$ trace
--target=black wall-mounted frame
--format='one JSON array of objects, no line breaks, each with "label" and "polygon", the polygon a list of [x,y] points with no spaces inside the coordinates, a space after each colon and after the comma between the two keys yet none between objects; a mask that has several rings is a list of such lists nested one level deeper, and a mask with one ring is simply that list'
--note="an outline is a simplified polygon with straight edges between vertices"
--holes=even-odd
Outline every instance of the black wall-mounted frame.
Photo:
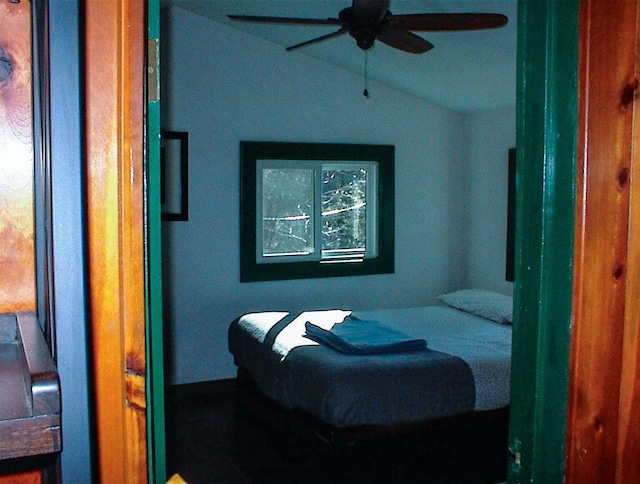
[{"label": "black wall-mounted frame", "polygon": [[162,213],[161,217],[163,221],[188,221],[189,190],[188,159],[189,149],[187,132],[167,131],[161,131],[161,138],[161,209]]},{"label": "black wall-mounted frame", "polygon": [[507,223],[506,246],[506,264],[505,277],[507,281],[514,282],[515,278],[515,236],[516,224],[515,225],[516,212],[516,148],[511,148],[508,152],[508,188]]},{"label": "black wall-mounted frame", "polygon": [[[395,147],[390,145],[317,143],[256,142],[242,141],[240,145],[241,177],[240,200],[241,225],[240,230],[241,282],[346,276],[390,273],[394,273],[394,224],[395,210],[394,205]],[[256,263],[256,194],[257,160],[369,161],[378,162],[378,179],[377,194],[378,218],[377,222],[378,240],[378,256],[356,264],[321,264],[316,261],[260,264]]]}]

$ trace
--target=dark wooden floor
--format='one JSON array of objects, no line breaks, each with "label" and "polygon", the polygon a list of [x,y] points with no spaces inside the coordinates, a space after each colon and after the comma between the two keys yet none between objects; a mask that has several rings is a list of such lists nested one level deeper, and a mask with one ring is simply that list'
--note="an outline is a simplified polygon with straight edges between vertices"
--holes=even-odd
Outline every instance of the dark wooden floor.
[{"label": "dark wooden floor", "polygon": [[189,484],[210,483],[326,483],[330,482],[367,483],[464,483],[475,484],[496,483],[504,480],[506,460],[499,459],[487,465],[487,459],[495,459],[493,448],[505,446],[504,452],[506,456],[506,429],[496,437],[487,437],[489,429],[478,428],[469,434],[469,429],[462,429],[460,434],[444,431],[423,435],[405,436],[342,447],[339,457],[345,464],[338,478],[333,472],[337,457],[334,446],[324,442],[311,432],[282,432],[272,426],[265,425],[265,420],[236,407],[236,380],[219,381],[170,387],[167,392],[167,467],[169,475],[178,472]]},{"label": "dark wooden floor", "polygon": [[253,482],[240,471],[234,458],[235,420],[235,380],[222,380],[218,381],[174,386],[167,389],[166,411],[167,455],[167,470],[169,476],[177,473],[190,484],[228,483],[232,484]]}]

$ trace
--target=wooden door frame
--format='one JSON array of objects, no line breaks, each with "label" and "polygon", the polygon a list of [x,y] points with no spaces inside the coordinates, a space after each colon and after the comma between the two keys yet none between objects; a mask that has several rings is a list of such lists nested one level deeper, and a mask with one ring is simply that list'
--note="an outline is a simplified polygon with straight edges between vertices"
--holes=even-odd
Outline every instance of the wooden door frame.
[{"label": "wooden door frame", "polygon": [[582,0],[581,18],[579,81],[580,110],[575,233],[573,322],[567,430],[567,463],[566,482],[633,482],[640,476],[640,464],[637,457],[640,452],[640,291],[640,163],[637,150],[640,134],[636,119],[640,112],[636,99],[638,87],[638,10],[640,2],[619,2],[614,9],[607,0]]},{"label": "wooden door frame", "polygon": [[87,247],[89,272],[88,276],[91,323],[91,344],[95,414],[97,466],[101,482],[148,482],[147,456],[146,397],[147,374],[146,349],[144,175],[144,113],[146,29],[144,0],[85,0],[84,5],[85,128],[87,195]]}]

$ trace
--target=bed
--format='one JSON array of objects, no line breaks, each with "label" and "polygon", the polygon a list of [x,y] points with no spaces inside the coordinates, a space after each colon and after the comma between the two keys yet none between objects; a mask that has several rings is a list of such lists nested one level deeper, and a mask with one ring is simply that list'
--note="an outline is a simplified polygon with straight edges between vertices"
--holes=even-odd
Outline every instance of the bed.
[{"label": "bed", "polygon": [[[353,442],[362,438],[419,428],[432,424],[498,416],[504,422],[509,408],[512,298],[483,290],[460,290],[440,296],[441,304],[426,307],[351,311],[338,309],[294,313],[274,311],[246,314],[232,322],[229,329],[229,349],[238,368],[239,384],[250,385],[281,409],[303,416],[321,438],[334,442]],[[329,332],[351,319],[364,323],[373,322],[407,337],[407,341],[425,341],[425,347],[397,351],[348,354],[310,335],[310,325]]]}]

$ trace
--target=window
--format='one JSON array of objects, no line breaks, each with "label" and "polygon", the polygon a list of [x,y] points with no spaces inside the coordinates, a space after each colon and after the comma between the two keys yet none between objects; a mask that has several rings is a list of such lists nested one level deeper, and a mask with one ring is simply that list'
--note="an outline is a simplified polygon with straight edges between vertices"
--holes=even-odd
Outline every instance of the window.
[{"label": "window", "polygon": [[394,147],[385,145],[316,144],[302,143],[241,142],[241,281],[253,281],[389,273],[394,271],[393,247],[394,191]]}]

